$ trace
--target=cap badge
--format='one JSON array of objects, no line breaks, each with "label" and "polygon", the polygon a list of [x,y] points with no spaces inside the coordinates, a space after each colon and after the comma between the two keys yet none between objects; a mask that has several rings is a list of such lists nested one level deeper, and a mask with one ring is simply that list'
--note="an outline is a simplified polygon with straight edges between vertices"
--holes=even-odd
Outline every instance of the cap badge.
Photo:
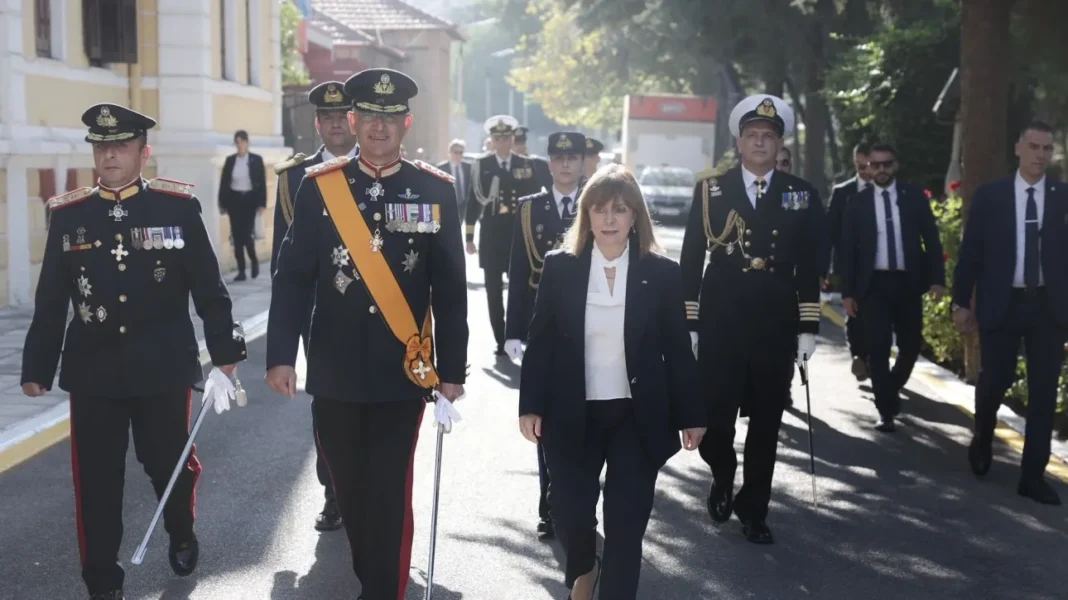
[{"label": "cap badge", "polygon": [[373,88],[374,92],[380,95],[389,95],[395,93],[395,86],[390,82],[390,78],[388,74],[383,74],[380,79],[380,82],[375,84]]},{"label": "cap badge", "polygon": [[101,107],[100,112],[96,120],[98,126],[106,128],[116,128],[119,124],[118,119],[111,115],[109,107],[105,106]]},{"label": "cap badge", "polygon": [[555,145],[557,149],[565,150],[573,147],[573,144],[570,138],[566,136],[561,136]]},{"label": "cap badge", "polygon": [[324,102],[330,104],[339,104],[345,102],[342,94],[334,84],[330,84],[327,89],[326,93],[324,95]]},{"label": "cap badge", "polygon": [[756,109],[756,114],[762,117],[773,118],[777,116],[777,112],[773,101],[769,98],[765,98]]},{"label": "cap badge", "polygon": [[586,139],[586,148],[592,150],[594,147],[593,141],[590,139]]}]

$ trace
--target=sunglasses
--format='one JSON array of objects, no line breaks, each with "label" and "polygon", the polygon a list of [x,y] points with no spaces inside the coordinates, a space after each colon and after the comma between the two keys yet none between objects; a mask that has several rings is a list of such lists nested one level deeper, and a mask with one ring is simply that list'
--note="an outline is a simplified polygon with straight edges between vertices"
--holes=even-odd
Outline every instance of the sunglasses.
[{"label": "sunglasses", "polygon": [[896,160],[890,159],[892,160],[880,161],[871,161],[867,164],[873,169],[885,168],[887,169],[891,168],[894,164]]}]

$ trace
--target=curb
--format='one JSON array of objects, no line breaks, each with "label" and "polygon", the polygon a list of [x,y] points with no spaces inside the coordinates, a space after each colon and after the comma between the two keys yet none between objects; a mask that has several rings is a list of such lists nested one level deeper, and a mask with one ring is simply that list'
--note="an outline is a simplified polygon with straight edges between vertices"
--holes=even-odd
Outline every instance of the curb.
[{"label": "curb", "polygon": [[[69,421],[69,401],[65,400],[37,416],[22,421],[0,436],[0,474],[17,466],[68,437],[70,432]],[[240,322],[245,332],[246,342],[250,342],[266,335],[269,310],[264,310]],[[198,339],[201,367],[211,363],[204,340]]]},{"label": "curb", "polygon": [[[920,355],[915,365],[912,376],[919,379],[933,389],[941,402],[955,406],[971,418],[975,418],[973,401],[961,401],[960,397],[974,398],[974,387],[960,380],[957,375]],[[1022,454],[1025,440],[1024,436],[1026,419],[1016,414],[1009,408],[1002,406],[998,413],[998,422],[995,432],[996,437],[1018,453]],[[1068,484],[1068,444],[1053,438],[1051,445],[1051,459],[1045,472]],[[821,303],[822,315],[837,326],[845,328],[845,318],[832,303],[825,301]]]}]

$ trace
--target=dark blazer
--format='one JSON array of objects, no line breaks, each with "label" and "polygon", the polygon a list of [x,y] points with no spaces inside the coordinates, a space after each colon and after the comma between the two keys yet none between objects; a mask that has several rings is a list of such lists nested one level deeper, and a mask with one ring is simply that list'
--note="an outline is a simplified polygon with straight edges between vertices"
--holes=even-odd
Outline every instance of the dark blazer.
[{"label": "dark blazer", "polygon": [[[457,198],[457,202],[458,206],[464,206],[470,194],[472,181],[471,178],[471,164],[467,161],[461,161],[461,169],[463,176],[463,189],[461,190],[462,196]],[[452,166],[449,161],[443,161],[437,165],[437,168],[453,176]]]},{"label": "dark blazer", "polygon": [[[249,170],[253,188],[252,192],[253,206],[265,208],[267,204],[266,171],[262,156],[249,152]],[[236,154],[231,154],[226,158],[222,172],[219,188],[218,199],[220,210],[225,214],[233,207],[234,195],[230,188],[231,180]]]},{"label": "dark blazer", "polygon": [[[679,430],[707,426],[706,408],[700,398],[695,361],[686,324],[678,263],[653,253],[640,259],[636,243],[631,244],[628,270],[624,330],[627,370],[632,392],[635,424],[645,453],[658,468],[680,449]],[[528,346],[522,364],[519,415],[534,414],[543,416],[542,438],[554,441],[565,453],[576,454],[582,449],[585,429],[585,315],[592,247],[592,241],[578,257],[557,249],[547,255],[529,331]]]},{"label": "dark blazer", "polygon": [[277,182],[271,260],[271,274],[276,270],[278,254],[294,214],[294,202],[300,185],[305,175],[305,169],[323,162],[323,145],[313,156],[301,159],[302,155],[296,155],[275,168],[278,178]]},{"label": "dark blazer", "polygon": [[833,256],[833,272],[839,275],[842,271],[841,256],[842,230],[846,208],[849,199],[858,193],[858,177],[854,177],[835,186],[832,193],[828,208],[829,248],[828,256]]},{"label": "dark blazer", "polygon": [[[938,229],[926,195],[919,187],[897,182],[897,193],[905,269],[909,276],[910,289],[920,295],[932,285],[945,285],[943,250]],[[874,269],[878,236],[875,202],[883,202],[883,198],[875,198],[875,186],[870,186],[849,201],[845,212],[841,244],[842,256],[841,295],[861,300],[866,296]]]},{"label": "dark blazer", "polygon": [[[1016,250],[1015,175],[983,185],[978,189],[973,199],[970,215],[965,228],[954,277],[953,304],[968,308],[975,290],[976,316],[979,326],[985,329],[998,327],[1002,322],[1008,308],[1015,270]],[[1068,184],[1046,177],[1041,237],[1041,268],[1052,314],[1057,323],[1068,326]]]}]

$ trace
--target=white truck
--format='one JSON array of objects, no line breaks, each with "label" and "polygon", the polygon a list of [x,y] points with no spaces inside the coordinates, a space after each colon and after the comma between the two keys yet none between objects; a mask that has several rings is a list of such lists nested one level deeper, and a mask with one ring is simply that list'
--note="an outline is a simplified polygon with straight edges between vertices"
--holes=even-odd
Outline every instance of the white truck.
[{"label": "white truck", "polygon": [[647,167],[682,167],[696,173],[713,165],[717,109],[717,99],[713,97],[659,94],[651,95],[625,95],[622,129],[622,163],[637,176]]}]

